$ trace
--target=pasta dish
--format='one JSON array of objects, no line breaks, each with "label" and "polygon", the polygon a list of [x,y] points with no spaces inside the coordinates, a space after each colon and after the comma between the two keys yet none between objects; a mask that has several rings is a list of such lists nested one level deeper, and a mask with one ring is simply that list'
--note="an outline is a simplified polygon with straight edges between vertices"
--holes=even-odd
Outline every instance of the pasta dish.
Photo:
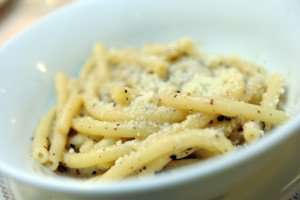
[{"label": "pasta dish", "polygon": [[183,38],[169,44],[147,44],[141,48],[129,48],[119,49],[107,48],[100,44],[96,44],[91,56],[84,65],[77,78],[72,78],[61,72],[55,76],[55,84],[57,99],[56,103],[41,120],[37,128],[33,141],[32,153],[35,160],[54,171],[80,177],[90,178],[94,180],[120,180],[128,177],[150,175],[154,175],[162,171],[184,166],[233,151],[238,147],[247,145],[256,141],[275,126],[284,122],[287,118],[286,113],[280,109],[282,105],[281,97],[284,92],[284,83],[282,77],[278,74],[269,74],[260,66],[243,60],[236,56],[209,56],[196,48],[191,39]]}]

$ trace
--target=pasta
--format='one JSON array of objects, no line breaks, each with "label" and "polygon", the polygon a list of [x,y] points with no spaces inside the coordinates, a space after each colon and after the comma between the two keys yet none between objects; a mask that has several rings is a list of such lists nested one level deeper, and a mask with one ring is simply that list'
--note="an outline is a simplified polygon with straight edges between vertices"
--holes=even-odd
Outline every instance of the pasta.
[{"label": "pasta", "polygon": [[90,117],[86,117],[82,118],[77,118],[73,120],[73,128],[82,134],[91,135],[100,135],[106,137],[129,138],[135,138],[146,137],[152,133],[157,131],[159,128],[158,124],[148,122],[138,121],[131,121],[120,123],[107,122],[95,120]]},{"label": "pasta", "polygon": [[[113,180],[114,179],[120,179],[124,177],[133,173],[133,171],[143,167],[143,165],[148,163],[148,162],[168,153],[172,154],[174,149],[177,150],[181,150],[192,147],[196,147],[202,149],[204,149],[214,154],[218,154],[226,152],[232,150],[233,146],[229,140],[225,138],[223,134],[219,134],[215,131],[209,130],[199,130],[187,129],[183,133],[179,135],[175,135],[167,137],[163,140],[153,142],[152,144],[146,147],[141,147],[140,151],[134,152],[126,156],[119,159],[114,166],[105,173],[101,178]],[[140,160],[137,164],[134,160]]]},{"label": "pasta", "polygon": [[52,138],[50,147],[49,152],[49,160],[47,164],[50,168],[50,169],[55,170],[58,168],[59,164],[63,157],[64,151],[67,141],[67,136],[63,134],[62,134],[55,128]]},{"label": "pasta", "polygon": [[121,108],[113,108],[113,105],[107,105],[100,102],[95,98],[90,98],[86,97],[85,100],[85,106],[90,115],[99,120],[110,121],[115,121],[138,120],[147,120],[157,122],[177,122],[182,120],[186,117],[184,113],[174,109],[165,108],[167,107],[156,109],[155,107],[152,111],[140,110],[132,111],[128,110],[128,111],[124,110]]},{"label": "pasta", "polygon": [[[277,107],[281,93],[283,93],[283,81],[280,75],[276,74],[273,74],[269,79],[267,83],[267,89],[262,98],[261,106],[266,107],[264,108],[269,108],[273,109]],[[244,123],[244,137],[247,143],[251,143],[255,141],[262,136],[263,136],[264,132],[265,131],[261,130],[260,126],[258,123],[249,121],[251,122]],[[265,124],[265,129],[270,129],[272,125],[269,123],[270,124]]]},{"label": "pasta", "polygon": [[98,149],[102,148],[103,147],[107,147],[112,145],[116,143],[116,139],[110,138],[105,138],[99,141],[99,142],[95,144],[93,148],[97,150]]},{"label": "pasta", "polygon": [[127,143],[116,145],[111,146],[104,148],[102,148],[84,153],[76,153],[78,154],[70,153],[66,153],[64,157],[64,161],[67,166],[71,168],[82,168],[89,167],[109,162],[114,161],[118,158],[129,153],[132,149],[133,151],[136,144],[135,144],[131,142],[127,142]]},{"label": "pasta", "polygon": [[43,117],[37,128],[35,136],[33,142],[33,155],[34,159],[38,160],[39,162],[43,163],[47,162],[49,154],[48,151],[49,141],[48,143],[48,138],[51,132],[52,126],[53,121],[55,116],[55,109],[53,108]]},{"label": "pasta", "polygon": [[60,174],[64,173],[77,177],[88,178],[92,181],[118,180],[135,177],[154,176],[158,173],[188,165],[231,152],[241,146],[250,144],[267,134],[269,130],[285,122],[288,117],[286,113],[278,108],[284,91],[284,80],[278,73],[270,74],[259,66],[244,60],[236,56],[219,56],[211,58],[198,50],[190,38],[182,38],[175,42],[167,44],[147,44],[142,48],[110,49],[101,44],[96,44],[91,56],[83,66],[78,78],[70,78],[62,72],[58,72],[54,79],[57,99],[56,104],[40,121],[35,132],[32,147],[33,158],[43,165]]},{"label": "pasta", "polygon": [[55,83],[57,94],[58,103],[58,108],[60,111],[67,100],[68,94],[68,81],[66,75],[61,72],[58,72],[55,78]]},{"label": "pasta", "polygon": [[247,119],[254,120],[256,119],[262,121],[276,124],[284,122],[287,118],[287,115],[283,111],[279,111],[275,109],[265,107],[246,103],[245,102],[235,101],[223,98],[197,97],[190,97],[176,94],[172,96],[161,96],[161,100],[163,104],[174,107],[178,109],[193,110],[200,112],[211,114],[220,114],[231,117],[235,117],[239,116]]},{"label": "pasta", "polygon": [[161,157],[151,162],[143,167],[137,172],[136,173],[138,176],[153,175],[158,172],[162,170],[171,160],[172,159],[168,156],[161,156]]},{"label": "pasta", "polygon": [[87,152],[91,150],[95,144],[95,143],[92,139],[88,139],[80,146],[79,151],[80,152],[82,153]]},{"label": "pasta", "polygon": [[60,114],[61,115],[58,115],[57,124],[57,128],[61,134],[66,134],[68,133],[72,123],[72,119],[79,111],[82,103],[82,99],[80,95],[76,94],[73,95],[72,94],[64,106]]}]

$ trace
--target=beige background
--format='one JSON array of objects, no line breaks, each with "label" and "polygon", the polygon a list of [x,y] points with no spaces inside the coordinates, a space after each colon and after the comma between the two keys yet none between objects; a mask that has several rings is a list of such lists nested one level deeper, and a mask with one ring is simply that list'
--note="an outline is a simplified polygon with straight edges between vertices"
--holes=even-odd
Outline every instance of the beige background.
[{"label": "beige background", "polygon": [[73,0],[6,0],[7,2],[3,5],[1,5],[0,10],[0,47],[9,39],[18,32],[23,30],[35,21],[48,13],[61,6],[71,2]]}]

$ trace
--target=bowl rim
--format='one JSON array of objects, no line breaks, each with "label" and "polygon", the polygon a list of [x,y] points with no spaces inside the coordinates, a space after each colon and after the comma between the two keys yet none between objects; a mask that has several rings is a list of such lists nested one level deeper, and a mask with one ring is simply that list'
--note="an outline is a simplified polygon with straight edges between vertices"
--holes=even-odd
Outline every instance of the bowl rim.
[{"label": "bowl rim", "polygon": [[[66,181],[59,178],[51,178],[47,179],[27,174],[17,169],[12,168],[0,159],[0,172],[4,175],[20,182],[34,187],[52,191],[72,194],[89,195],[93,194],[112,195],[131,193],[135,193],[147,190],[146,191],[166,188],[183,184],[197,179],[201,179],[221,173],[227,169],[236,167],[260,155],[264,152],[282,143],[295,134],[300,130],[300,115],[295,116],[295,117],[276,129],[270,134],[253,144],[246,147],[230,153],[230,154],[221,156],[217,158],[213,158],[198,165],[189,166],[182,169],[177,170],[176,176],[169,174],[164,174],[154,177],[156,178],[146,177],[139,180],[129,179],[125,181],[111,183],[91,184],[83,184],[83,182]],[[95,1],[89,0],[91,1],[78,1],[58,9],[44,17],[40,20],[36,22],[24,31],[15,35],[15,36],[3,45],[0,50],[0,54],[8,48],[16,43],[24,36],[33,32],[38,28],[40,24],[48,23],[55,20],[57,18],[62,14],[72,10],[79,9],[82,4],[87,4]]]}]

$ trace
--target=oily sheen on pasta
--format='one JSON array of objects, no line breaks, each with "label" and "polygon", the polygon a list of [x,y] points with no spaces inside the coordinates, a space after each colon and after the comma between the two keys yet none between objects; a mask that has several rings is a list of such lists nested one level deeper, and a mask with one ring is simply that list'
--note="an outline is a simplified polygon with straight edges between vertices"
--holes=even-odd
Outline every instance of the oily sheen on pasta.
[{"label": "oily sheen on pasta", "polygon": [[284,93],[284,83],[282,77],[278,74],[269,74],[259,66],[243,60],[235,56],[216,56],[210,57],[198,50],[190,39],[184,38],[169,44],[147,44],[141,48],[129,48],[119,49],[107,48],[100,44],[96,44],[92,54],[81,70],[78,78],[71,78],[62,72],[58,72],[54,80],[57,96],[57,102],[41,120],[36,130],[33,142],[32,155],[40,163],[54,171],[80,177],[91,178],[91,180],[118,180],[134,176],[154,175],[162,171],[176,168],[205,160],[211,157],[231,152],[239,146],[244,146],[254,142],[274,127],[284,122],[287,118],[286,113],[280,110],[281,97]]}]

